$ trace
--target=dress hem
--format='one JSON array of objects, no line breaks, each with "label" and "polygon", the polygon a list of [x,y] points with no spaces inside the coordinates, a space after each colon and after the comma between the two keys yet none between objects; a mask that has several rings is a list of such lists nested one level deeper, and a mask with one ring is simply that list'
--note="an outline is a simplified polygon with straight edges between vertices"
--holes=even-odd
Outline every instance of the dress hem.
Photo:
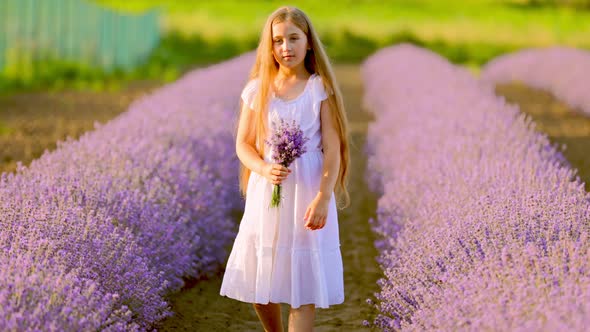
[{"label": "dress hem", "polygon": [[325,309],[329,309],[331,305],[332,306],[342,304],[344,303],[345,298],[341,298],[343,300],[330,303],[329,302],[327,306],[321,306],[318,304],[314,302],[308,303],[302,303],[300,304],[296,307],[292,305],[289,301],[285,300],[273,301],[269,301],[265,303],[256,302],[255,300],[251,300],[244,297],[231,295],[223,293],[220,293],[221,296],[224,296],[228,298],[247,303],[250,303],[255,304],[253,303],[262,304],[269,304],[270,302],[275,303],[287,304],[296,309],[303,305],[312,304],[314,304],[316,308]]}]

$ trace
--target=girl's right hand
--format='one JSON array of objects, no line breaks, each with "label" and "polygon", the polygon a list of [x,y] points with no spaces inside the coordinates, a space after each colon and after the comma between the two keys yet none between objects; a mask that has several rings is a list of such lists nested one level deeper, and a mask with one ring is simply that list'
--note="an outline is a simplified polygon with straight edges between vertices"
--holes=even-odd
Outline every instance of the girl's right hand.
[{"label": "girl's right hand", "polygon": [[291,170],[277,163],[266,163],[262,168],[262,175],[270,182],[274,184],[280,184],[291,172]]}]

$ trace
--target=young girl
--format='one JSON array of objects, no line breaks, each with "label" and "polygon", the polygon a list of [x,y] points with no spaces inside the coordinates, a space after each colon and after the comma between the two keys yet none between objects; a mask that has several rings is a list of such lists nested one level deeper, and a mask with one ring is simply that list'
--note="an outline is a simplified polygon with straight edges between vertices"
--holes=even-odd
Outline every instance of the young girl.
[{"label": "young girl", "polygon": [[[350,199],[346,188],[349,163],[348,126],[341,95],[324,49],[307,15],[297,8],[285,6],[272,13],[266,21],[257,50],[256,61],[241,95],[242,102],[236,137],[236,152],[240,162],[240,191],[246,199],[244,214],[226,268],[219,294],[238,300],[252,303],[266,331],[283,331],[280,303],[290,304],[289,331],[312,331],[316,307],[324,308],[344,302],[343,271],[336,204],[334,189],[345,198],[343,208],[348,206]],[[269,147],[264,141],[273,129],[271,119],[279,118],[296,122],[309,140],[305,143],[307,150],[287,168],[271,160]],[[282,201],[279,207],[269,208],[274,184],[282,184]]]}]

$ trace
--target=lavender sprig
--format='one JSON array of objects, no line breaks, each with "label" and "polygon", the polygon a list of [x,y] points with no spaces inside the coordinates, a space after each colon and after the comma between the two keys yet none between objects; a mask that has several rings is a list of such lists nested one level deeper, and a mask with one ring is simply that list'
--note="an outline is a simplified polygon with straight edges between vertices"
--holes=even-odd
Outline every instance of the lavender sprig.
[{"label": "lavender sprig", "polygon": [[[285,167],[289,167],[292,162],[306,152],[305,144],[309,139],[308,137],[304,137],[304,133],[299,126],[294,120],[289,123],[281,118],[277,119],[275,116],[272,121],[274,130],[267,141],[265,139],[265,143],[270,146],[271,150],[272,160],[276,163],[280,164]],[[270,207],[276,207],[279,205],[281,198],[281,186],[280,184],[274,185],[273,190]]]}]

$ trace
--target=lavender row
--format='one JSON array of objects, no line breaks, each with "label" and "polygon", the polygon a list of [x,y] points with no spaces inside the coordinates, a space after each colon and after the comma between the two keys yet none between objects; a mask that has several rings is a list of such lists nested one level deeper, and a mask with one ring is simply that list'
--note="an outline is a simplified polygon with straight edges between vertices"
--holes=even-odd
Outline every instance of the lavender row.
[{"label": "lavender row", "polygon": [[536,88],[549,91],[572,107],[579,109],[586,114],[590,115],[590,83],[589,79],[590,67],[590,52],[586,50],[555,46],[555,47],[527,49],[497,57],[483,67],[481,73],[481,78],[489,82],[498,83],[506,83],[517,81]]},{"label": "lavender row", "polygon": [[369,127],[366,150],[369,156],[367,178],[371,189],[380,194],[376,220],[370,219],[373,230],[382,237],[375,243],[381,254],[377,259],[385,274],[378,282],[382,290],[375,294],[379,315],[370,324],[388,330],[573,330],[582,331],[590,322],[590,195],[557,146],[552,145],[544,134],[535,131],[535,124],[515,106],[494,95],[493,86],[476,80],[468,71],[452,65],[434,53],[406,43],[378,51],[363,63],[362,71],[366,94],[363,103],[377,118]]},{"label": "lavender row", "polygon": [[163,297],[182,288],[184,276],[198,278],[218,271],[226,257],[226,249],[237,230],[230,214],[240,203],[237,181],[238,161],[235,157],[233,132],[240,93],[253,58],[251,53],[233,60],[195,71],[132,104],[127,112],[75,140],[61,141],[55,151],[46,153],[27,168],[20,166],[16,174],[3,173],[0,182],[0,282],[1,330],[83,330],[130,331],[151,329],[154,323],[173,314]]}]

